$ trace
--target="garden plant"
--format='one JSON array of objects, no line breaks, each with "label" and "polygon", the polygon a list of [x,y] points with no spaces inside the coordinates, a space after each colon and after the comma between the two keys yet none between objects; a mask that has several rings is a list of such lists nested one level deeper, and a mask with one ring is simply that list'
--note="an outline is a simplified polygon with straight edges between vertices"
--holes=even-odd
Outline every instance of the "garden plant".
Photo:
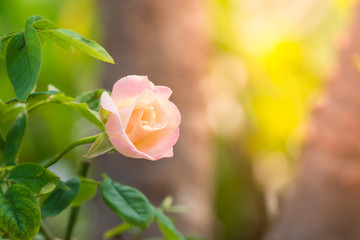
[{"label": "garden plant", "polygon": [[[76,97],[71,97],[50,84],[46,92],[36,92],[36,85],[40,73],[42,45],[45,40],[52,41],[70,52],[75,48],[94,58],[110,63],[114,63],[112,57],[97,43],[71,30],[59,28],[55,23],[41,16],[33,16],[27,19],[23,30],[1,36],[0,41],[1,56],[5,57],[7,73],[14,90],[16,99],[0,99],[0,159],[2,165],[0,169],[0,239],[71,239],[80,206],[86,201],[94,197],[98,189],[106,205],[122,219],[123,223],[104,233],[104,239],[109,239],[125,231],[134,230],[141,232],[156,221],[165,238],[170,240],[185,239],[165,213],[173,208],[171,198],[166,198],[160,207],[153,206],[143,194],[136,189],[114,181],[104,172],[102,182],[91,179],[87,175],[92,158],[113,151],[117,151],[127,157],[155,160],[173,156],[173,147],[179,136],[180,113],[177,108],[169,99],[172,92],[168,87],[156,86],[145,76],[126,76],[115,82],[111,93],[104,90],[96,90],[84,93]],[[72,108],[99,129],[99,134],[80,139],[67,146],[44,164],[30,163],[18,158],[26,128],[31,128],[27,123],[32,111],[48,103],[57,103]],[[65,154],[79,145],[92,144],[81,163],[77,175],[63,181],[48,168],[60,161]],[[45,226],[43,219],[56,216],[71,206],[70,216],[63,236],[53,236]]]}]

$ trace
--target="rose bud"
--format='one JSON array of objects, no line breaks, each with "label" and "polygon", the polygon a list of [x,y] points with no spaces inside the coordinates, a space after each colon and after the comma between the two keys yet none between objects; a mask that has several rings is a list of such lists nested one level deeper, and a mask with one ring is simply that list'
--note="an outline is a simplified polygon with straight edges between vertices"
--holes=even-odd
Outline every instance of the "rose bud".
[{"label": "rose bud", "polygon": [[[106,92],[101,95],[100,102],[100,112],[108,111],[108,114],[105,125],[105,130],[114,148],[119,152],[125,156],[135,158],[143,158],[151,160],[156,160],[167,157],[173,157],[173,145],[176,143],[179,136],[179,125],[181,120],[181,116],[179,111],[173,103],[168,100],[172,92],[170,88],[162,86],[156,86],[145,76],[128,76],[119,80],[114,84],[111,96]],[[107,115],[102,113],[103,117]]]}]

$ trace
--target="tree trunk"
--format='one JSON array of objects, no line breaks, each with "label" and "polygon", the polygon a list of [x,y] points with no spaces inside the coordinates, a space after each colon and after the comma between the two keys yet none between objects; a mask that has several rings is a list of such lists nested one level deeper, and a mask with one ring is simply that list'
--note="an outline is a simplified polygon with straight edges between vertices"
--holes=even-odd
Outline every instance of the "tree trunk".
[{"label": "tree trunk", "polygon": [[325,95],[320,103],[315,107],[306,141],[304,145],[298,178],[293,188],[289,193],[282,212],[267,237],[270,240],[317,240],[342,239],[351,240],[360,239],[360,100],[360,74],[354,63],[354,56],[360,53],[360,29],[358,25],[360,21],[360,3],[355,10],[352,27],[341,46],[337,71],[327,84]]},{"label": "tree trunk", "polygon": [[[127,75],[147,75],[155,85],[165,85],[170,87],[174,92],[170,99],[177,105],[182,115],[182,122],[180,128],[180,137],[174,149],[174,157],[170,159],[164,159],[154,162],[152,161],[126,158],[118,154],[110,155],[99,161],[100,170],[108,172],[111,177],[118,181],[138,188],[145,193],[152,203],[158,204],[168,195],[173,195],[175,203],[185,205],[190,209],[187,213],[176,215],[175,223],[181,231],[187,234],[197,234],[211,239],[212,233],[212,184],[213,157],[209,131],[204,118],[205,114],[205,100],[202,93],[202,81],[206,72],[209,57],[208,40],[204,31],[205,27],[204,1],[184,0],[173,1],[163,0],[104,0],[100,1],[105,19],[105,47],[115,59],[116,65],[106,65],[104,79],[105,87],[110,90],[115,81]],[[101,231],[114,226],[119,222],[119,218],[102,209],[98,217],[101,221]]]}]

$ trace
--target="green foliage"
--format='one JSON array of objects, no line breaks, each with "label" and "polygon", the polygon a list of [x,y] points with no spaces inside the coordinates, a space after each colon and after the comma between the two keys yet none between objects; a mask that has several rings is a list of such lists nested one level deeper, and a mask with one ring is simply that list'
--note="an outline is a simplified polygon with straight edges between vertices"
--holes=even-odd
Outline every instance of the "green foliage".
[{"label": "green foliage", "polygon": [[56,24],[50,21],[42,16],[38,15],[36,15],[27,19],[25,26],[25,28],[33,27],[34,28],[37,30],[44,30],[57,29],[58,27]]},{"label": "green foliage", "polygon": [[[5,140],[2,135],[0,130],[0,163],[2,160],[2,156],[5,146]],[[1,109],[4,109],[2,108],[4,105],[3,103],[0,99],[0,119],[1,117]]]},{"label": "green foliage", "polygon": [[99,136],[96,140],[92,145],[87,153],[84,157],[89,158],[93,158],[108,152],[112,150],[113,148],[112,144],[108,138],[107,134],[104,132],[99,135]]},{"label": "green foliage", "polygon": [[[61,95],[65,95],[60,92],[54,91],[49,91],[45,92],[35,92],[30,94],[27,100],[26,105],[27,108],[29,112],[41,105],[52,102],[53,102],[57,99],[53,99],[55,98],[55,96]],[[16,99],[13,99],[9,101],[16,101]]]},{"label": "green foliage", "polygon": [[71,205],[74,206],[79,206],[83,203],[94,197],[97,191],[97,183],[87,179],[80,177],[80,179],[81,181],[79,190],[75,198],[72,202]]},{"label": "green foliage", "polygon": [[67,45],[72,46],[97,59],[110,63],[114,63],[113,59],[106,51],[106,50],[97,43],[95,41],[84,38],[82,35],[71,30],[65,29],[55,29],[51,30],[42,30],[40,31],[50,39],[61,46]]},{"label": "green foliage", "polygon": [[85,103],[79,103],[67,101],[60,101],[60,103],[61,103],[68,106],[72,108],[76,111],[82,116],[98,127],[102,130],[105,130],[104,126],[100,120],[98,114],[94,111],[88,108],[88,105]]},{"label": "green foliage", "polygon": [[[110,151],[114,148],[106,135],[104,125],[99,116],[99,103],[101,95],[105,90],[96,90],[84,93],[75,98],[66,95],[61,91],[51,85],[46,92],[34,92],[40,72],[41,64],[41,48],[45,39],[49,39],[64,48],[71,51],[76,48],[93,57],[106,62],[114,63],[112,58],[103,47],[96,43],[71,30],[61,29],[54,23],[42,16],[36,15],[27,19],[24,30],[0,36],[0,55],[4,54],[9,78],[15,92],[16,98],[6,101],[0,100],[0,160],[4,162],[0,168],[0,239],[4,238],[32,240],[40,232],[41,218],[56,216],[69,206],[73,207],[70,215],[69,226],[76,220],[76,210],[80,205],[94,197],[97,191],[97,186],[101,184],[101,194],[105,203],[125,222],[104,234],[104,239],[132,229],[141,230],[149,226],[155,218],[164,234],[169,239],[184,239],[169,219],[159,210],[155,209],[140,191],[113,181],[105,175],[104,181],[100,183],[86,177],[89,165],[88,161],[84,162],[78,177],[71,177],[65,182],[60,181],[58,176],[46,168],[56,163],[65,154],[75,147],[84,144],[93,143],[86,155],[87,158],[92,158]],[[102,132],[94,136],[83,138],[69,145],[43,166],[33,163],[23,163],[17,161],[28,122],[28,115],[37,108],[50,103],[55,103],[70,107],[99,128]],[[167,201],[163,210],[170,210],[172,201]],[[66,239],[70,239],[72,229],[68,228]]]},{"label": "green foliage", "polygon": [[7,192],[5,194],[1,192],[0,195],[0,227],[4,232],[9,232],[12,239],[30,240],[34,238],[37,234],[39,230],[40,226],[40,210],[35,197],[33,193],[27,188],[23,186],[17,184],[8,188]]},{"label": "green foliage", "polygon": [[[91,110],[85,102],[80,102],[75,99],[68,96],[65,96],[63,93],[54,91],[51,91],[40,94],[44,96],[41,97],[44,97],[43,102],[44,103],[50,103],[50,102],[62,104],[70,107],[76,111],[82,116],[98,127],[102,130],[104,130],[104,126],[100,120],[98,115],[95,111]],[[47,98],[43,95],[45,95],[49,96]],[[54,94],[49,94],[52,93]]]},{"label": "green foliage", "polygon": [[8,179],[9,180],[13,181],[18,184],[25,186],[35,193],[40,194],[46,194],[50,192],[55,189],[59,180],[57,176],[53,173],[45,168],[37,164],[31,163],[24,163],[13,168],[10,172]]},{"label": "green foliage", "polygon": [[[46,92],[35,92],[30,94],[28,98],[26,106],[27,106],[28,111],[31,111],[39,106],[50,103],[56,103],[64,105],[72,108],[73,109],[96,126],[102,130],[104,130],[104,126],[99,117],[97,113],[89,108],[87,103],[78,101],[72,97],[66,96],[59,91],[50,90]],[[8,102],[10,103],[17,102],[17,99],[13,99]],[[1,105],[0,107],[0,115],[1,113]]]},{"label": "green foliage", "polygon": [[19,152],[27,123],[27,113],[26,111],[22,111],[15,120],[15,121],[7,135],[6,140],[5,146],[3,154],[3,158],[7,166],[16,164],[15,163],[15,161],[19,153]]},{"label": "green foliage", "polygon": [[118,235],[129,230],[133,228],[134,227],[130,224],[126,223],[121,223],[115,227],[106,231],[103,235],[103,239],[105,240],[113,238],[113,237]]},{"label": "green foliage", "polygon": [[205,238],[199,237],[187,237],[184,239],[189,240],[207,240]]},{"label": "green foliage", "polygon": [[188,208],[186,206],[178,205],[173,205],[173,200],[174,200],[172,196],[167,196],[163,201],[160,206],[159,208],[164,212],[175,213],[182,213],[188,211]]},{"label": "green foliage", "polygon": [[11,104],[4,104],[0,103],[0,134],[5,138],[10,129],[14,123],[15,120],[21,112],[25,111],[25,105],[21,103]]},{"label": "green foliage", "polygon": [[[172,197],[166,197],[163,202],[159,208],[157,208],[150,204],[151,211],[153,215],[152,219],[150,223],[154,220],[156,221],[161,231],[166,238],[166,239],[171,240],[200,239],[202,238],[186,238],[178,231],[173,223],[164,213],[165,212],[164,208],[168,209],[172,209]],[[118,214],[125,222],[118,225],[113,228],[106,231],[103,236],[103,239],[111,239],[121,234],[121,233],[133,230],[134,231],[138,229],[134,226],[140,227],[138,225],[128,222],[122,217]],[[116,199],[121,202],[121,197],[116,197],[117,193],[110,194],[113,199],[113,204],[118,208],[123,210],[121,211],[131,211],[128,206],[121,203],[116,203]],[[137,204],[132,199],[124,198],[124,200],[128,200],[130,203]],[[113,209],[108,205],[115,213],[120,210]],[[165,239],[163,238],[150,238],[153,239]],[[108,178],[106,177],[103,184]],[[138,206],[142,205],[142,203],[139,203]],[[115,183],[117,185],[121,184]],[[114,182],[110,183],[113,184]]]},{"label": "green foliage", "polygon": [[80,179],[77,177],[71,177],[71,178],[67,180],[64,184],[60,184],[58,188],[57,188],[52,192],[49,195],[44,201],[42,204],[41,209],[41,214],[43,218],[48,217],[52,217],[57,215],[61,212],[68,206],[69,206],[76,196],[80,188]]},{"label": "green foliage", "polygon": [[161,231],[167,239],[172,240],[185,240],[184,236],[178,231],[170,219],[160,210],[153,207],[153,211],[155,214],[155,219]]},{"label": "green foliage", "polygon": [[75,102],[82,103],[86,103],[91,110],[99,112],[99,106],[100,98],[102,94],[105,90],[99,89],[97,90],[96,90],[84,93],[74,99]]},{"label": "green foliage", "polygon": [[15,32],[13,33],[5,34],[4,36],[0,37],[1,41],[1,52],[0,56],[3,57],[5,57],[7,48],[8,45],[10,40],[16,35],[20,33],[21,32]]},{"label": "green foliage", "polygon": [[7,47],[6,56],[7,70],[10,81],[14,88],[16,96],[19,100],[24,101],[30,93],[34,88],[36,84],[40,71],[41,63],[41,45],[39,36],[34,28],[27,28],[25,31],[18,34],[11,39]]},{"label": "green foliage", "polygon": [[104,48],[94,41],[85,38],[80,34],[68,29],[60,29],[56,24],[41,16],[36,15],[27,19],[25,26],[25,30],[18,33],[7,35],[1,37],[0,52],[5,50],[1,47],[10,39],[9,43],[6,50],[6,61],[8,76],[14,88],[17,99],[24,102],[35,87],[40,73],[41,63],[41,43],[40,38],[44,40],[47,37],[65,49],[71,51],[74,47],[95,58],[107,62],[114,63],[112,57],[108,54]]},{"label": "green foliage", "polygon": [[45,31],[39,31],[39,34],[49,39],[54,42],[59,46],[65,50],[71,53],[75,52],[74,51],[74,47],[66,42],[62,41],[58,39],[52,34],[49,33],[51,32]]},{"label": "green foliage", "polygon": [[[1,153],[4,151],[5,145],[5,141],[1,135],[0,133],[0,149]],[[0,153],[1,158],[0,159],[2,158],[2,157]]]},{"label": "green foliage", "polygon": [[7,41],[6,40],[5,42],[3,37],[0,37],[0,57],[4,57],[5,55],[7,45]]},{"label": "green foliage", "polygon": [[122,219],[129,224],[137,226],[143,229],[150,225],[153,220],[154,216],[151,205],[147,199],[142,193],[135,189],[130,187],[113,181],[106,176],[101,186],[101,194],[104,201],[110,209],[118,215]]}]

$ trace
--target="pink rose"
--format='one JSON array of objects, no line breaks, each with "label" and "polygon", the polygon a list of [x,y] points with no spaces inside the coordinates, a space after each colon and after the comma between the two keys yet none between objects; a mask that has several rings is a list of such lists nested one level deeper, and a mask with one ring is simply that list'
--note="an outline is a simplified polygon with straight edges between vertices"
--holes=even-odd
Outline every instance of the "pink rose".
[{"label": "pink rose", "polygon": [[172,92],[170,88],[162,86],[156,86],[145,76],[128,76],[119,80],[114,84],[111,97],[107,92],[103,93],[100,100],[100,106],[109,112],[105,128],[108,137],[115,149],[125,156],[135,158],[143,158],[151,160],[157,160],[161,158],[173,156],[173,145],[176,143],[179,136],[179,126],[181,119],[180,113],[176,106],[168,100]]}]

